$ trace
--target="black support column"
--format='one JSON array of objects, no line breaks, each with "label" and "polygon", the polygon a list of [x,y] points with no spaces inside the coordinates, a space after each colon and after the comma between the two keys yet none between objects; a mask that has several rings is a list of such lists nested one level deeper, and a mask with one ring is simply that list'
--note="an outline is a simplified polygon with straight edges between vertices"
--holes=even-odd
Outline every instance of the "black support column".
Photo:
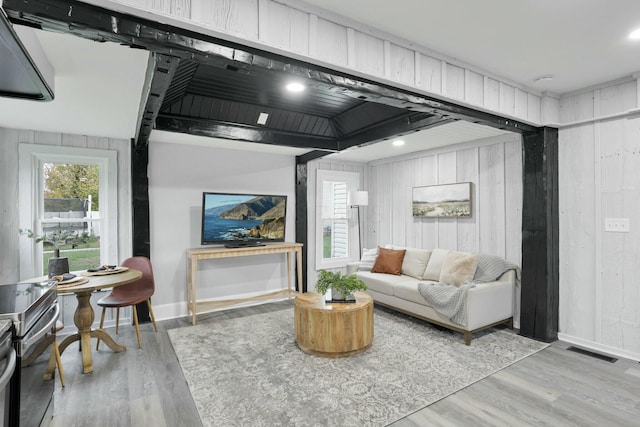
[{"label": "black support column", "polygon": [[557,340],[559,291],[559,254],[558,247],[559,241],[558,188],[558,129],[543,127],[534,133],[523,134],[523,153],[524,157],[523,178],[522,266],[520,333],[525,336],[547,342]]},{"label": "black support column", "polygon": [[[144,256],[150,258],[150,236],[149,203],[148,178],[147,172],[148,168],[148,144],[137,144],[132,139],[131,164],[132,196],[132,216],[133,246],[132,251],[134,256]],[[146,301],[136,305],[139,322],[150,322],[150,317]]]},{"label": "black support column", "polygon": [[308,243],[307,194],[307,163],[297,159],[296,166],[296,226],[296,241],[303,244],[302,251],[302,283],[297,284],[296,290],[303,292],[307,292],[307,277]]}]

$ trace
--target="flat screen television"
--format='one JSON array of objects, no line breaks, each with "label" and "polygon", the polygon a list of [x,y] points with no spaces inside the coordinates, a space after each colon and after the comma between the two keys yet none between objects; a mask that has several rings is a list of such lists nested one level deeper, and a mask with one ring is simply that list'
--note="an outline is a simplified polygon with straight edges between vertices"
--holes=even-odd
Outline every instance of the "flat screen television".
[{"label": "flat screen television", "polygon": [[279,195],[266,195],[229,193],[203,192],[202,215],[201,245],[222,244],[228,247],[257,246],[270,242],[283,242],[285,238],[287,196]]}]

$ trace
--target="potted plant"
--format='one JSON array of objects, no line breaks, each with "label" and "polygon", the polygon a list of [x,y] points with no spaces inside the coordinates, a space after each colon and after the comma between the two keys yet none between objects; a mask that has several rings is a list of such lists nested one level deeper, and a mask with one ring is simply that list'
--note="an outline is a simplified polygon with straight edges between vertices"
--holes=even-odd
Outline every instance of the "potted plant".
[{"label": "potted plant", "polygon": [[368,289],[365,283],[354,275],[344,275],[339,271],[334,272],[325,270],[320,270],[319,278],[316,284],[316,289],[320,294],[325,295],[328,289],[332,288],[332,300],[336,301],[355,301],[355,298],[353,294],[356,291]]},{"label": "potted plant", "polygon": [[48,276],[51,277],[69,272],[69,263],[67,257],[60,257],[60,250],[63,245],[71,244],[74,245],[84,240],[84,235],[78,235],[78,233],[68,230],[56,230],[48,234],[40,236],[36,234],[30,229],[19,229],[19,234],[35,240],[35,244],[41,242],[50,244],[53,248],[54,252],[54,256],[48,259]]}]

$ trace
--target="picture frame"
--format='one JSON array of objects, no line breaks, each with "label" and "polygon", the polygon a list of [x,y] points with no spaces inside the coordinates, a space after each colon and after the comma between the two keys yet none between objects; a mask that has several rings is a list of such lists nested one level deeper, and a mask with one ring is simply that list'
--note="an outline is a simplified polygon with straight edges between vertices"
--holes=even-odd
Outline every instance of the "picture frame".
[{"label": "picture frame", "polygon": [[472,189],[471,182],[413,187],[412,198],[412,212],[414,217],[455,218],[468,218],[472,216]]}]

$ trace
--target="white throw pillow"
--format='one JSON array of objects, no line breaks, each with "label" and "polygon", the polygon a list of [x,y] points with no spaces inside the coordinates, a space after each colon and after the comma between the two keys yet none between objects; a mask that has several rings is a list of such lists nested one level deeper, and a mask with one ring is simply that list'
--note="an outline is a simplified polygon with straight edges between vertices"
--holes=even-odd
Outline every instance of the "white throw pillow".
[{"label": "white throw pillow", "polygon": [[418,279],[422,279],[432,251],[421,249],[407,248],[402,265],[402,274],[410,276]]},{"label": "white throw pillow", "polygon": [[422,278],[427,280],[439,281],[443,262],[449,251],[445,249],[434,249],[432,252],[425,270]]},{"label": "white throw pillow", "polygon": [[473,279],[478,263],[478,255],[464,252],[450,251],[445,258],[443,264],[439,280],[440,282],[459,287],[464,283]]},{"label": "white throw pillow", "polygon": [[378,254],[378,247],[370,249],[363,248],[362,257],[357,271],[370,271],[372,268],[377,258]]}]

